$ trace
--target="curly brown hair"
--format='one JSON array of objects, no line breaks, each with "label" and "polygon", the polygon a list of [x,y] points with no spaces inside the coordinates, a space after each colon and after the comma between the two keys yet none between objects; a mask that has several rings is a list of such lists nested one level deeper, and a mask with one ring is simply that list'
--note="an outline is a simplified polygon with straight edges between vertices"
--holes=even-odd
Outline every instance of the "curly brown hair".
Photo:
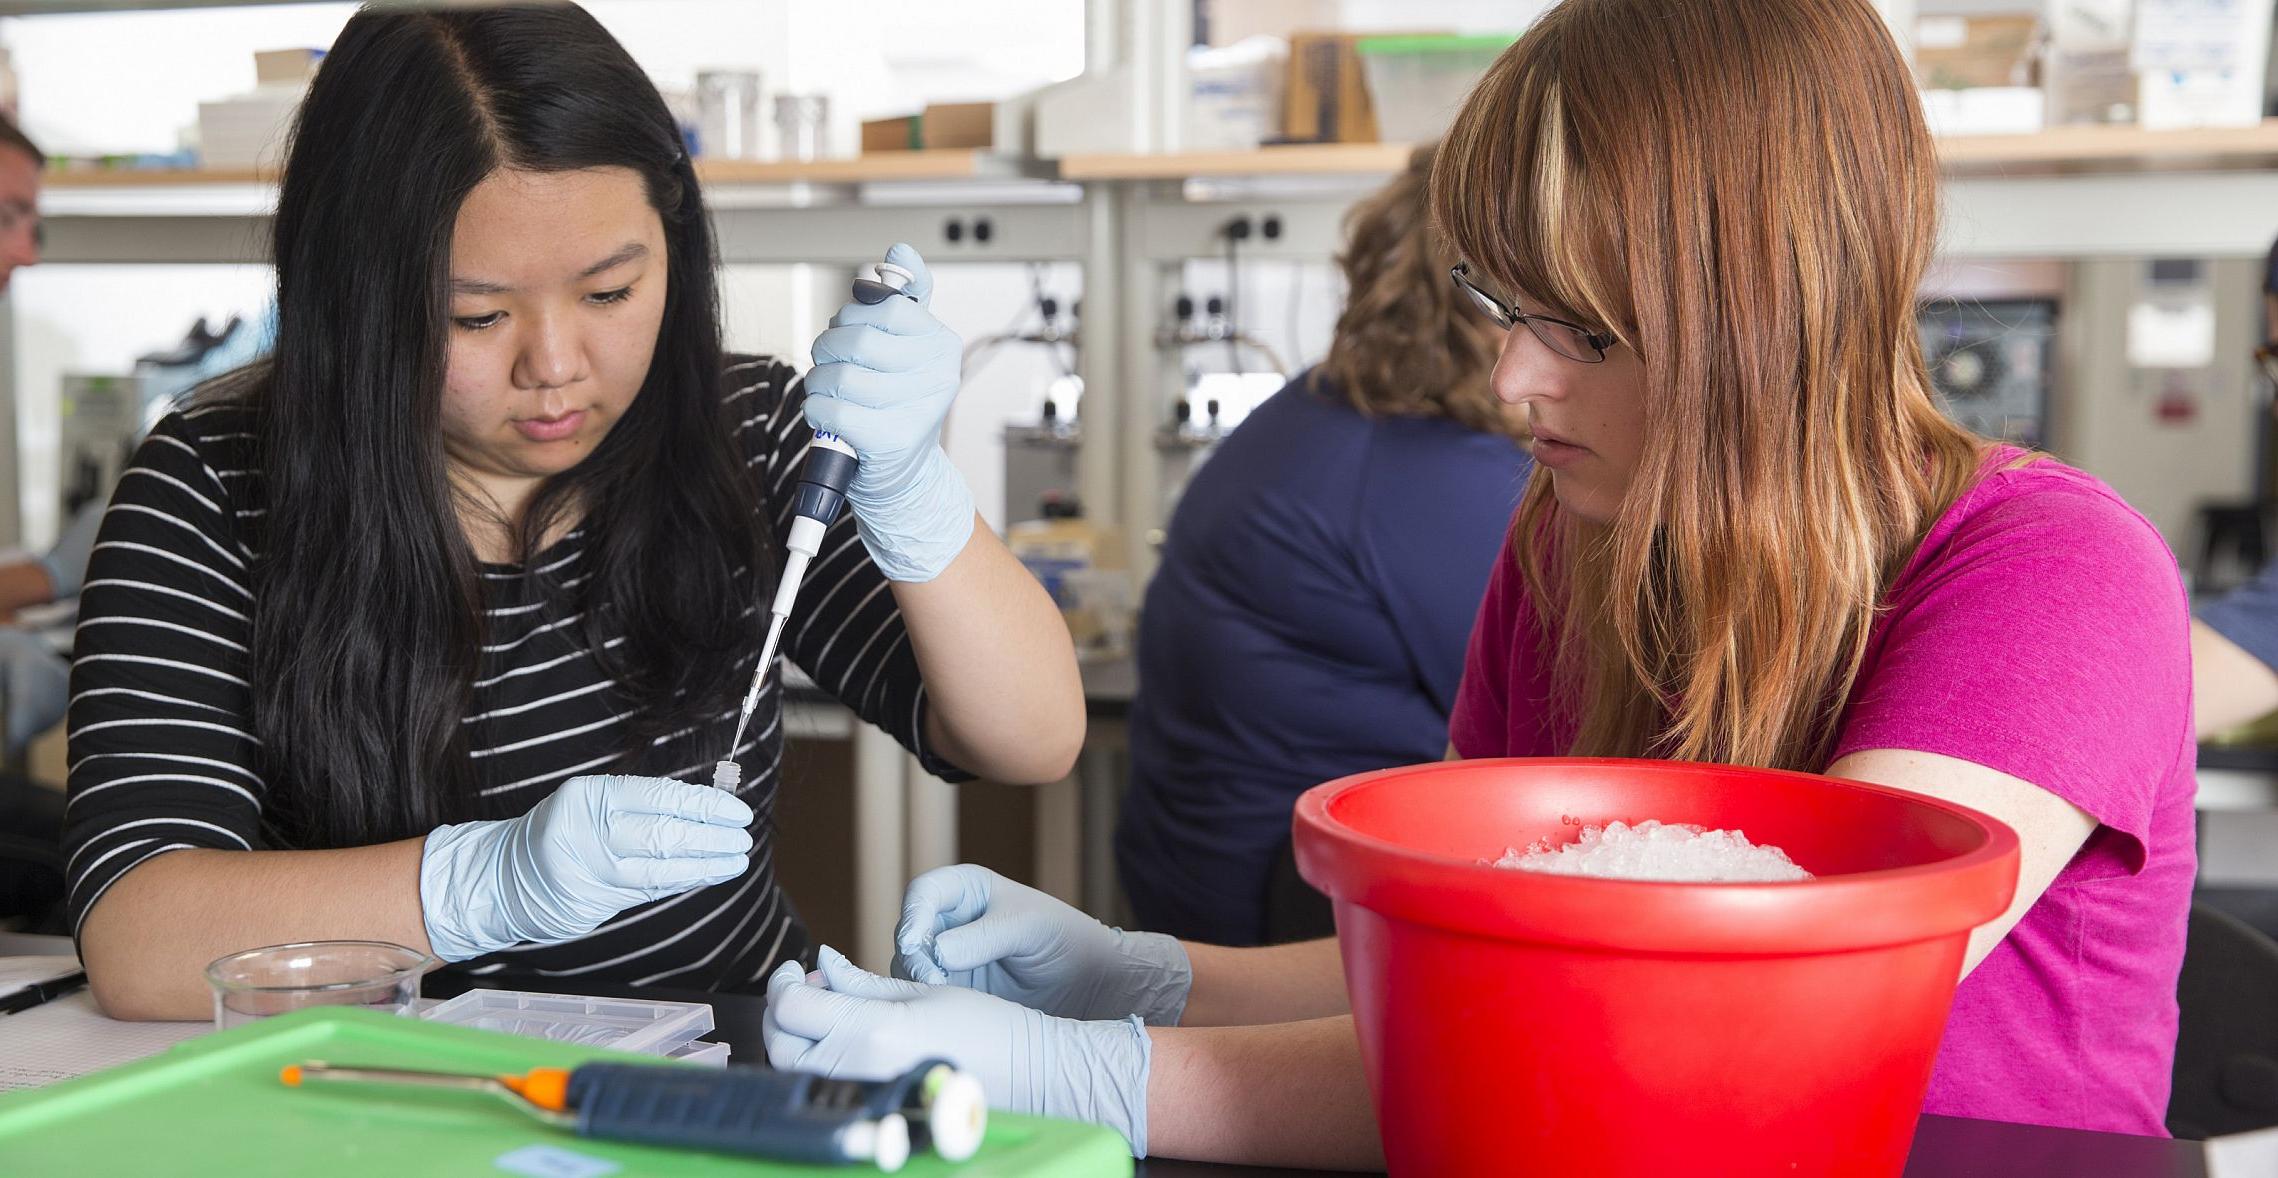
[{"label": "curly brown hair", "polygon": [[1346,248],[1338,257],[1348,288],[1329,353],[1319,368],[1361,412],[1373,416],[1445,417],[1481,432],[1515,434],[1521,427],[1491,393],[1489,381],[1503,333],[1464,299],[1448,276],[1456,260],[1430,218],[1427,198],[1436,145],[1417,147],[1403,172],[1346,214]]}]

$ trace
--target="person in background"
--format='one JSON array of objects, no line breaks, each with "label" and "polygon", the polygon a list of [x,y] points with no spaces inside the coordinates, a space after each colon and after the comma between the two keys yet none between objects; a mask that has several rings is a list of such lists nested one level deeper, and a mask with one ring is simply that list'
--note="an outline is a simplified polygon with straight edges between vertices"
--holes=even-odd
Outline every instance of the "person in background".
[{"label": "person in background", "polygon": [[[15,626],[18,611],[75,594],[92,540],[92,527],[73,527],[41,558],[0,563],[0,691],[5,691],[5,749],[10,760],[20,753],[27,740],[60,720],[67,694],[68,663],[44,637]],[[12,121],[0,116],[0,294],[5,294],[17,269],[37,264],[41,257],[40,187],[46,156]]]},{"label": "person in background", "polygon": [[[2200,607],[2191,632],[2196,727],[2201,734],[2215,734],[2278,710],[2278,559],[2268,562],[2251,581]],[[2255,352],[2259,372],[2278,388],[2278,242],[2274,242],[2267,261],[2264,294],[2266,341]]]},{"label": "person in background", "polygon": [[[41,258],[42,231],[39,204],[44,154],[12,121],[0,116],[0,295],[7,291],[16,270],[37,264]],[[57,586],[77,583],[77,570],[56,567],[50,559],[0,564],[0,625],[13,623],[18,609],[51,601],[62,595]],[[83,567],[83,549],[78,561]]]},{"label": "person in background", "polygon": [[[49,602],[76,590],[91,537],[85,529],[68,531],[54,549],[37,559],[0,562],[0,755],[1,759],[14,764],[31,738],[60,720],[67,699],[68,663],[47,637],[14,624],[19,609]],[[28,916],[38,919],[61,894],[60,856],[56,849],[63,808],[53,790],[24,779],[0,778],[0,918]],[[0,294],[5,294],[17,269],[39,263],[41,255],[40,187],[45,154],[10,120],[0,116]]]},{"label": "person in background", "polygon": [[[782,649],[821,686],[940,776],[1055,781],[1073,764],[1085,721],[1072,643],[1048,595],[985,525],[937,439],[959,386],[960,341],[928,310],[934,276],[907,245],[886,252],[912,276],[901,297],[841,307],[804,378],[784,361],[722,354],[714,243],[698,177],[663,98],[624,47],[579,6],[524,4],[432,8],[369,4],[350,17],[299,106],[272,226],[278,317],[273,357],[208,387],[154,428],[117,485],[81,594],[69,720],[70,802],[64,838],[72,925],[96,1000],[113,1017],[183,1019],[211,1010],[203,966],[238,949],[313,939],[379,939],[434,953],[459,979],[512,989],[519,977],[734,991],[809,953],[807,934],[773,867],[784,742],[780,669],[770,668],[749,729],[738,729],[813,429],[837,433],[861,456],[842,519],[822,539]],[[722,757],[742,767],[737,790],[706,786]]]},{"label": "person in background", "polygon": [[[79,593],[106,503],[98,499],[85,505],[68,518],[48,551],[34,559],[0,562],[0,690],[1,740],[8,761],[20,757],[28,742],[63,720],[67,706],[69,662],[49,635],[18,625],[20,611],[68,600]],[[18,126],[0,116],[0,293],[5,293],[16,270],[41,261],[42,230],[38,199],[46,156]],[[245,348],[266,348],[266,336],[247,331],[238,346],[216,354],[200,372],[209,376],[250,358]]]},{"label": "person in background", "polygon": [[0,115],[0,293],[5,293],[15,269],[37,264],[41,257],[42,233],[39,205],[42,171],[47,160],[43,152],[12,121]]},{"label": "person in background", "polygon": [[[2156,528],[2099,481],[2049,458],[1974,436],[1940,412],[1921,353],[1913,303],[1937,240],[1939,167],[1910,68],[1869,0],[1565,0],[1547,11],[1474,87],[1438,150],[1430,204],[1480,305],[1507,329],[1492,385],[1503,402],[1526,407],[1537,466],[1479,611],[1449,730],[1456,757],[1617,756],[1798,769],[1907,789],[1989,813],[2017,832],[2022,855],[2012,905],[1972,934],[1922,1108],[1935,1114],[2161,1136],[2173,1072],[2178,980],[2196,865],[2189,614],[2178,567]],[[929,1056],[965,1061],[1009,1107],[1114,1125],[1137,1151],[1254,1164],[1366,1167],[1383,1161],[1339,953],[1372,949],[1332,940],[1241,950],[1135,937],[968,864],[921,875],[906,893],[896,970],[930,984],[871,976],[828,951],[817,979],[783,968],[770,979],[768,1055],[776,1065],[853,1076],[891,1074]]]},{"label": "person in background", "polygon": [[1198,471],[1182,496],[1139,620],[1139,690],[1130,716],[1131,778],[1116,842],[1121,880],[1141,928],[1216,944],[1247,945],[1330,933],[1327,903],[1297,879],[1288,857],[1292,805],[1304,789],[1348,774],[1435,759],[1443,749],[1472,618],[1530,465],[1518,441],[1524,414],[1496,400],[1487,383],[1501,335],[1446,278],[1453,259],[1431,228],[1425,206],[1433,149],[1417,149],[1400,175],[1349,213],[1342,267],[1348,295],[1326,360],[1261,404]]}]

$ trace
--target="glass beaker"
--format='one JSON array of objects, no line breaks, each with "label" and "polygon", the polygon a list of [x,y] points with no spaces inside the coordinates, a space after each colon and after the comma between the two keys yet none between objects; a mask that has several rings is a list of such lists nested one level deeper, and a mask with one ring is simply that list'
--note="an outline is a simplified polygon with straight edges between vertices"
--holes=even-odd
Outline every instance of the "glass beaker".
[{"label": "glass beaker", "polygon": [[257,1019],[313,1006],[346,1005],[406,1014],[415,1008],[420,976],[442,962],[403,945],[377,941],[342,940],[305,942],[257,948],[225,956],[211,963],[204,971],[215,995],[215,1029],[226,1029]]}]

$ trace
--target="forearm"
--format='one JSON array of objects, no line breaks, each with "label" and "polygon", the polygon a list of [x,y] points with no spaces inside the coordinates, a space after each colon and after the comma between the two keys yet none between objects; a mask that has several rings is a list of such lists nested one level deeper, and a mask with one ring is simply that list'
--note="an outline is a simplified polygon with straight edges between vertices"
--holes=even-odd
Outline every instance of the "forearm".
[{"label": "forearm", "polygon": [[1263,948],[1229,948],[1184,942],[1194,978],[1180,1025],[1187,1028],[1247,1026],[1301,1021],[1349,1014],[1350,1008],[1336,939],[1327,939]]},{"label": "forearm", "polygon": [[1384,1165],[1373,1108],[1351,1017],[1345,1016],[1268,1026],[1151,1029],[1152,1059],[1148,1080],[1148,1149],[1152,1155],[1241,1164],[1310,1168],[1379,1169]]},{"label": "forearm", "polygon": [[2194,621],[2191,627],[2195,722],[2201,735],[2220,732],[2278,709],[2278,673],[2204,622]]},{"label": "forearm", "polygon": [[893,582],[893,591],[909,632],[929,701],[927,740],[941,756],[982,778],[1016,784],[1042,784],[1059,780],[1069,772],[1083,741],[1085,718],[1082,688],[1071,640],[1050,597],[977,515],[970,540],[948,568],[930,582]]},{"label": "forearm", "polygon": [[0,617],[11,617],[19,609],[47,603],[54,599],[54,587],[48,572],[39,562],[27,560],[0,566]]},{"label": "forearm", "polygon": [[372,939],[429,951],[419,891],[422,838],[371,846],[325,851],[178,851],[155,856],[115,882],[87,917],[81,936],[81,951],[94,995],[109,1016],[126,1019],[200,1019],[213,1010],[203,967],[219,957],[248,948],[317,939]]}]

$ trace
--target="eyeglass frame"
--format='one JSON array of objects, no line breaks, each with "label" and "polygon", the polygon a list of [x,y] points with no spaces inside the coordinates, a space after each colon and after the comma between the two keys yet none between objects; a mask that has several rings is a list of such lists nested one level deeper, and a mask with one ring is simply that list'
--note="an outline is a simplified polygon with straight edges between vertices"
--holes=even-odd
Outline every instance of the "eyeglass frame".
[{"label": "eyeglass frame", "polygon": [[[1508,331],[1522,324],[1545,346],[1562,357],[1581,363],[1595,364],[1603,362],[1608,351],[1619,342],[1618,337],[1610,332],[1595,332],[1584,326],[1555,316],[1526,313],[1516,307],[1503,302],[1470,280],[1468,263],[1458,263],[1450,269],[1450,278],[1470,299],[1475,307]],[[1536,327],[1537,322],[1569,330],[1596,354],[1591,357],[1574,356],[1562,350]]]},{"label": "eyeglass frame", "polygon": [[2278,385],[2278,339],[2267,340],[2253,349],[2252,354],[2262,373],[2273,385]]}]

